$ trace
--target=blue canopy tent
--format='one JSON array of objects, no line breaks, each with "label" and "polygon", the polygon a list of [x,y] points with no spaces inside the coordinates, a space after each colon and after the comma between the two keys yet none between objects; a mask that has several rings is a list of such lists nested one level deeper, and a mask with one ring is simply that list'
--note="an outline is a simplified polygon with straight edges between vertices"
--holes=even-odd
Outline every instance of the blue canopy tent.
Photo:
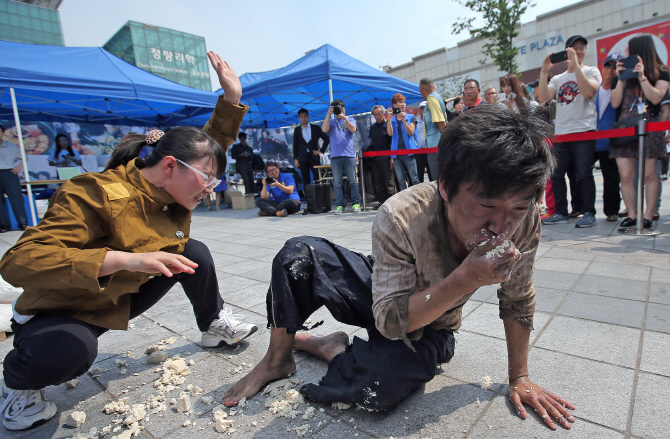
[{"label": "blue canopy tent", "polygon": [[[164,126],[200,124],[199,120],[187,121],[195,116],[212,114],[218,96],[211,92],[198,90],[163,79],[129,64],[100,48],[81,48],[33,45],[0,41],[0,118],[14,117],[16,127],[20,130],[20,120],[104,123],[146,126]],[[30,181],[22,136],[18,135],[26,181]],[[32,223],[37,223],[33,204],[31,186],[27,184]]]},{"label": "blue canopy tent", "polygon": [[242,101],[250,107],[242,124],[242,128],[277,128],[292,125],[297,122],[297,111],[301,108],[307,108],[313,121],[324,119],[331,101],[335,99],[344,100],[347,114],[368,113],[375,104],[389,106],[391,98],[395,93],[402,93],[409,103],[423,100],[420,94],[418,85],[383,72],[349,56],[331,45],[326,44],[288,65],[280,69],[259,73],[248,73],[240,76],[243,92]]},{"label": "blue canopy tent", "polygon": [[217,97],[214,93],[190,88],[159,77],[136,67],[118,58],[101,48],[62,47],[33,45],[0,41],[0,118],[9,117],[13,112],[9,88],[15,89],[19,116],[24,120],[122,124],[144,126],[169,126],[189,124],[188,119],[202,114],[209,116],[215,106]]}]

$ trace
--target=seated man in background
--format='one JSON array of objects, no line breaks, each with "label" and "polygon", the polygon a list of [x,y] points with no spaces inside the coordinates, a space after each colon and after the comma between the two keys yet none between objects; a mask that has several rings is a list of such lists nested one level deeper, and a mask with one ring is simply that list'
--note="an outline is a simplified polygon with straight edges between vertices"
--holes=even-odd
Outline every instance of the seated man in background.
[{"label": "seated man in background", "polygon": [[301,206],[296,187],[295,179],[289,174],[281,173],[277,163],[269,161],[266,164],[267,177],[262,180],[263,187],[261,193],[261,198],[257,203],[259,216],[277,216],[284,217],[298,212]]},{"label": "seated man in background", "polygon": [[[533,285],[534,258],[542,235],[538,202],[556,163],[545,139],[553,136],[553,128],[533,113],[508,111],[488,104],[459,117],[448,125],[439,142],[439,181],[416,185],[387,200],[378,212],[372,230],[372,257],[367,257],[316,237],[300,237],[289,240],[273,261],[271,285],[267,297],[267,313],[271,336],[268,352],[258,365],[224,395],[223,404],[233,406],[243,397],[250,398],[270,381],[292,375],[296,367],[291,350],[303,350],[329,362],[327,374],[318,384],[305,384],[299,391],[310,401],[354,403],[368,410],[389,411],[435,375],[438,364],[449,362],[455,351],[454,331],[460,328],[463,306],[479,287],[500,283],[498,291],[500,313],[505,329],[508,351],[509,398],[520,418],[528,417],[524,403],[536,410],[549,428],[571,428],[573,404],[530,381],[527,360],[535,306],[535,291]],[[366,328],[369,340],[354,337],[353,345],[344,331],[321,337],[295,332],[306,329],[305,321],[324,304],[339,322]]]}]

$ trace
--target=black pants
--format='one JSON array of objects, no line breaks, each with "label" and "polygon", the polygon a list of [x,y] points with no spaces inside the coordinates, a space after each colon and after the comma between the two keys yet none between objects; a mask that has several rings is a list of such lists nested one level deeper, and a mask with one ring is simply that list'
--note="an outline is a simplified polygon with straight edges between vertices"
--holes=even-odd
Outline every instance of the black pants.
[{"label": "black pants", "polygon": [[428,154],[415,154],[414,156],[416,161],[418,178],[420,182],[424,182],[424,176],[427,171],[429,180],[430,181],[434,181],[428,162]]},{"label": "black pants", "polygon": [[[603,211],[606,216],[618,215],[621,203],[620,186],[620,177],[617,164],[615,159],[609,157],[609,151],[594,151],[594,163],[599,160],[600,164],[600,169],[603,176]],[[568,171],[568,175],[570,182],[571,202],[573,210],[578,211],[583,204],[583,198],[581,192],[581,186],[574,176],[574,172]]]},{"label": "black pants", "polygon": [[271,200],[259,199],[257,202],[257,207],[263,212],[274,216],[279,211],[286,209],[289,214],[297,213],[300,209],[301,205],[299,200],[292,199],[288,199],[282,202],[279,202]]},{"label": "black pants", "polygon": [[382,204],[390,197],[396,194],[395,177],[395,172],[390,166],[390,156],[378,156],[376,157],[372,157],[372,170],[373,174],[375,198]]},{"label": "black pants", "polygon": [[[557,165],[552,176],[552,183],[554,195],[556,202],[556,212],[563,215],[568,215],[567,198],[567,186],[565,180],[565,176],[571,166],[576,180],[578,182],[582,197],[582,204],[578,211],[585,213],[595,213],[595,183],[592,170],[594,161],[595,140],[591,141],[581,141],[557,143],[553,145],[554,150],[557,160]],[[573,206],[574,209],[579,206]]]},{"label": "black pants", "polygon": [[[98,352],[97,338],[109,329],[90,324],[74,318],[60,315],[42,313],[35,316],[23,325],[12,322],[12,329],[14,333],[13,348],[6,356],[4,362],[4,381],[9,388],[19,390],[36,390],[51,385],[58,385],[84,374],[94,362]],[[199,264],[194,274],[177,274],[171,277],[157,276],[140,287],[139,292],[132,294],[130,314],[131,319],[137,317],[158,302],[172,287],[176,282],[180,282],[192,305],[199,329],[204,332],[216,318],[223,307],[223,300],[220,296],[214,263],[206,245],[193,239],[189,239],[182,255]]]},{"label": "black pants", "polygon": [[423,383],[430,381],[435,375],[438,364],[448,362],[454,355],[454,338],[452,332],[425,327],[421,339],[412,342],[414,352],[401,340],[388,340],[377,331],[372,310],[372,259],[319,238],[303,236],[289,240],[273,260],[271,285],[267,297],[268,327],[285,328],[289,334],[305,328],[304,321],[324,304],[339,323],[364,327],[370,336],[368,341],[355,337],[351,345],[329,363],[326,375],[318,384],[306,384],[299,390],[308,400],[327,403],[337,402],[354,403],[369,409],[385,411],[391,410],[412,393]]},{"label": "black pants", "polygon": [[312,164],[308,162],[299,162],[299,167],[304,187],[310,183],[310,172],[312,175],[314,183],[319,180],[318,170],[314,168]]},{"label": "black pants", "polygon": [[3,194],[7,195],[16,219],[18,225],[27,225],[28,221],[24,203],[20,182],[18,176],[12,173],[10,169],[5,170],[0,170],[0,227],[10,228],[10,221],[6,211],[5,213]]}]

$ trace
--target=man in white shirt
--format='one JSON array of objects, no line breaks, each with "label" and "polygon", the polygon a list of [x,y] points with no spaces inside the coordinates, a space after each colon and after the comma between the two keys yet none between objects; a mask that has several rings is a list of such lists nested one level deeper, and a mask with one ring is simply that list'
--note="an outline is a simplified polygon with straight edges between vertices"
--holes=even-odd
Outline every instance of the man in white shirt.
[{"label": "man in white shirt", "polygon": [[[548,73],[554,66],[550,59],[551,54],[546,57],[542,64],[538,90],[540,102],[548,102],[556,97],[557,103],[555,125],[555,134],[559,135],[596,130],[597,118],[595,100],[602,78],[597,68],[582,65],[586,53],[587,39],[580,35],[570,37],[566,42],[567,62],[567,72],[554,76],[548,84]],[[543,224],[548,225],[569,223],[565,175],[571,167],[581,190],[583,203],[580,210],[584,216],[576,223],[575,227],[591,227],[595,225],[595,199],[596,193],[593,171],[595,140],[554,143],[553,147],[558,161],[552,180],[553,191],[556,202],[556,214],[549,218],[542,220]]]}]

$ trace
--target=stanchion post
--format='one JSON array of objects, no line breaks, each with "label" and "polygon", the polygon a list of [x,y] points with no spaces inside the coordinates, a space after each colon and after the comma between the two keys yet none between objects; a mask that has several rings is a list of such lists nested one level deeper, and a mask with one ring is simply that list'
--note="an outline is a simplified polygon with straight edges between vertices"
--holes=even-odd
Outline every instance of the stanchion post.
[{"label": "stanchion post", "polygon": [[644,214],[644,192],[645,170],[645,139],[646,135],[645,124],[645,118],[642,118],[638,124],[638,172],[637,197],[637,213],[636,234],[642,234],[644,225],[643,212]]},{"label": "stanchion post", "polygon": [[366,211],[366,202],[365,181],[364,171],[363,158],[363,153],[362,151],[359,159],[360,163],[360,169],[362,193],[362,197],[363,211]]}]

